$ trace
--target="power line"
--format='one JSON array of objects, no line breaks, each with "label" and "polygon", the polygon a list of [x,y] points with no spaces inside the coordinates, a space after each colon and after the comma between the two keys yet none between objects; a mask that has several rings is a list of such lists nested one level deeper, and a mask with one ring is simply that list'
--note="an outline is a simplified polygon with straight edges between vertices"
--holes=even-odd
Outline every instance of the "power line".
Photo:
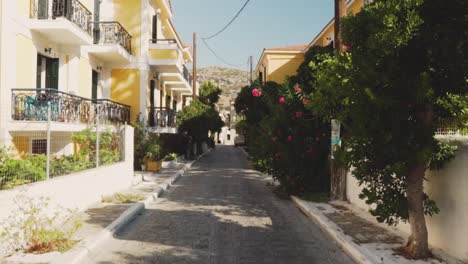
[{"label": "power line", "polygon": [[202,40],[205,45],[212,54],[221,61],[226,64],[233,67],[241,67],[246,65],[244,64],[233,64],[228,62],[218,55],[210,46],[203,37]]},{"label": "power line", "polygon": [[201,39],[206,40],[208,40],[213,38],[219,35],[220,34],[230,26],[237,18],[243,11],[247,5],[251,0],[247,0],[243,6],[229,23],[216,33],[208,37],[204,38]]}]

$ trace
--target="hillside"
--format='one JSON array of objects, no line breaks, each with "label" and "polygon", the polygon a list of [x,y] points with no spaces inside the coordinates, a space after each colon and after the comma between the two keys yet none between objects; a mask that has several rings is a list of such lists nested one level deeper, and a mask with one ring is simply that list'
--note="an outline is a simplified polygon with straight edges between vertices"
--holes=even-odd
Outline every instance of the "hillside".
[{"label": "hillside", "polygon": [[205,80],[210,80],[218,83],[223,92],[220,104],[224,105],[228,102],[230,98],[234,99],[237,95],[241,88],[249,84],[249,72],[236,69],[219,67],[206,67],[198,70],[198,80],[201,85]]}]

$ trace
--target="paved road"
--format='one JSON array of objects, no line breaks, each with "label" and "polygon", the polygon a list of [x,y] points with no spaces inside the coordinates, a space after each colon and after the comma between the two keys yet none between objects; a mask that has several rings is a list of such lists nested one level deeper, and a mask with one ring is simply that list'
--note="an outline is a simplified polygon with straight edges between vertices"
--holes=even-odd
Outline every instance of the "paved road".
[{"label": "paved road", "polygon": [[207,264],[213,263],[226,264],[234,263],[245,264],[276,263],[280,264],[305,263],[354,263],[321,230],[302,214],[290,201],[278,199],[274,196],[261,175],[249,169],[248,162],[240,149],[232,147],[219,146],[194,166],[167,194],[160,202],[152,204],[142,215],[101,248],[91,254],[92,263],[159,263],[163,264],[194,263]]}]

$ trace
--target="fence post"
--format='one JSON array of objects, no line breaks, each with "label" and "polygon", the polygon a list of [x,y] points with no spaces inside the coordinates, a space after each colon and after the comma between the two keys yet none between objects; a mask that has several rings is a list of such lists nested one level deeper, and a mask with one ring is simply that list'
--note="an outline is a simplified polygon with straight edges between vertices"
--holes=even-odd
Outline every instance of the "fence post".
[{"label": "fence post", "polygon": [[97,106],[97,110],[96,125],[96,168],[100,167],[99,166],[99,158],[100,160],[99,153],[99,142],[100,140],[99,135],[100,113],[100,106],[98,102]]},{"label": "fence post", "polygon": [[50,179],[50,166],[51,138],[51,104],[52,103],[48,102],[47,107],[47,138],[46,142],[47,146],[46,155],[47,155],[46,160],[46,180]]}]

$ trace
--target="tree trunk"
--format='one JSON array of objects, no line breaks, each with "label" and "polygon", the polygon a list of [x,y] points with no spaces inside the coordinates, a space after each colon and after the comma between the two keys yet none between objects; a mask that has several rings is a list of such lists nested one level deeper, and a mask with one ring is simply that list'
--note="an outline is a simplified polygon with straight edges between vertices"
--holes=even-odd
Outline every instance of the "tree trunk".
[{"label": "tree trunk", "polygon": [[347,169],[340,166],[335,162],[332,159],[330,162],[331,173],[330,192],[330,198],[331,200],[342,201],[346,201],[346,181]]},{"label": "tree trunk", "polygon": [[411,168],[408,176],[406,180],[407,188],[408,211],[409,215],[409,222],[411,229],[411,234],[406,245],[405,250],[412,258],[417,259],[426,258],[430,256],[430,252],[428,248],[428,235],[425,218],[423,204],[424,199],[423,184],[426,167],[425,163],[420,163]]},{"label": "tree trunk", "polygon": [[[409,222],[411,229],[411,234],[406,245],[405,250],[408,254],[410,256],[415,259],[423,259],[428,257],[431,255],[428,247],[428,233],[426,224],[423,204],[424,202],[424,189],[423,185],[425,173],[427,165],[425,160],[423,160],[415,163],[410,169],[406,179],[406,187],[408,206]],[[415,112],[416,119],[420,125],[420,136],[425,144],[430,144],[432,137],[433,111],[431,105],[423,105]],[[428,140],[424,140],[425,137]]]}]

